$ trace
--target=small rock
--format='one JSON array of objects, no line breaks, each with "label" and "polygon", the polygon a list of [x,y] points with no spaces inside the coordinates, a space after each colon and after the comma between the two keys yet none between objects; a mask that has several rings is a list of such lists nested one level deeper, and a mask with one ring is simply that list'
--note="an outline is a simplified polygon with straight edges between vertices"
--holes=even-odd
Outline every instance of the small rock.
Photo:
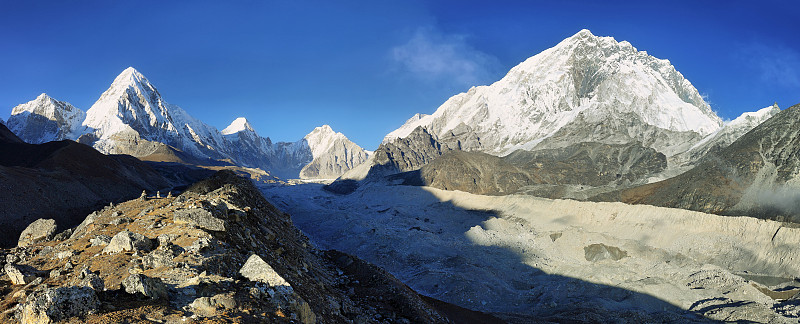
[{"label": "small rock", "polygon": [[220,294],[213,296],[211,299],[213,303],[216,307],[224,308],[225,309],[233,309],[236,307],[236,303],[235,299],[231,296],[226,294]]},{"label": "small rock", "polygon": [[94,273],[90,273],[85,275],[78,285],[79,286],[88,287],[96,291],[104,291],[105,289],[104,281],[98,274]]},{"label": "small rock", "polygon": [[[114,225],[119,225],[133,222],[133,220],[131,218],[127,217],[118,217],[120,218],[115,218],[110,221],[109,224]],[[113,217],[117,217],[119,215],[116,215],[112,214]]]},{"label": "small rock", "polygon": [[168,191],[166,198],[170,199],[174,197],[173,196],[171,192],[172,191]]},{"label": "small rock", "polygon": [[142,193],[139,198],[140,201],[145,201],[147,198],[146,192],[147,191],[143,190]]},{"label": "small rock", "polygon": [[98,235],[93,238],[89,240],[92,246],[108,245],[110,242],[112,238],[106,235]]},{"label": "small rock", "polygon": [[124,251],[129,251],[133,250],[136,251],[140,250],[149,251],[152,246],[151,240],[140,234],[128,231],[129,230],[123,230],[114,236],[103,251],[103,253],[114,253]]},{"label": "small rock", "polygon": [[199,238],[191,245],[187,248],[188,251],[193,252],[200,252],[209,247],[210,245],[210,240],[207,238]]},{"label": "small rock", "polygon": [[141,294],[151,299],[167,298],[167,293],[166,287],[159,278],[148,277],[142,274],[132,274],[123,280],[122,284],[128,294]]},{"label": "small rock", "polygon": [[210,297],[198,297],[193,302],[188,305],[192,312],[198,315],[205,317],[211,317],[217,315],[216,308],[212,301]]},{"label": "small rock", "polygon": [[65,250],[67,251],[62,251],[57,253],[56,256],[59,259],[63,259],[72,257],[75,254],[74,251],[70,250]]},{"label": "small rock", "polygon": [[179,210],[174,213],[174,220],[179,223],[186,223],[197,226],[201,228],[213,231],[226,231],[226,225],[224,220],[215,217],[208,211],[201,208],[193,208],[191,209]]},{"label": "small rock", "polygon": [[52,219],[38,219],[30,224],[21,234],[18,241],[18,247],[27,246],[45,240],[51,239],[56,230],[56,222]]},{"label": "small rock", "polygon": [[55,235],[53,238],[54,241],[63,241],[69,238],[72,234],[74,230],[74,228],[70,228],[70,229],[65,230]]},{"label": "small rock", "polygon": [[49,277],[52,278],[56,278],[62,275],[63,273],[62,269],[56,268],[52,270],[51,270],[49,274]]},{"label": "small rock", "polygon": [[29,296],[21,307],[17,311],[22,323],[49,323],[56,322],[76,316],[83,316],[94,313],[98,309],[100,304],[95,291],[87,287],[61,287],[59,288],[48,288],[39,293],[35,293]]}]

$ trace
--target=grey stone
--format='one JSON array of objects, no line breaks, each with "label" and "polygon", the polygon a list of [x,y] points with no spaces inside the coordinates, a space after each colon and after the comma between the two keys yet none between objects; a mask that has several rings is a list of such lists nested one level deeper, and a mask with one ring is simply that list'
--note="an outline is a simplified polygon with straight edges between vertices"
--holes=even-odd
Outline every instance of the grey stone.
[{"label": "grey stone", "polygon": [[228,309],[233,309],[236,307],[236,303],[235,299],[231,296],[226,294],[220,294],[213,296],[211,299],[214,305],[217,307]]},{"label": "grey stone", "polygon": [[123,280],[122,284],[128,294],[140,294],[151,299],[167,298],[167,293],[166,287],[159,278],[148,277],[142,274],[132,274]]},{"label": "grey stone", "polygon": [[62,287],[58,288],[48,288],[39,293],[35,293],[29,296],[24,303],[18,310],[18,315],[22,323],[49,323],[56,322],[76,316],[83,316],[96,312],[100,305],[100,303],[94,290],[87,287]]},{"label": "grey stone", "polygon": [[98,235],[93,238],[89,240],[92,246],[108,245],[110,242],[112,238],[106,235]]},{"label": "grey stone", "polygon": [[4,267],[5,272],[14,285],[21,285],[30,283],[36,277],[31,275],[24,273],[21,268],[11,263],[7,263]]},{"label": "grey stone", "polygon": [[89,273],[84,275],[79,284],[81,286],[88,287],[96,291],[101,291],[105,290],[104,280],[96,273]]},{"label": "grey stone", "polygon": [[175,265],[175,262],[173,262],[174,255],[172,250],[167,248],[159,248],[148,254],[142,257],[142,266],[146,269],[150,269],[162,267],[171,267]]},{"label": "grey stone", "polygon": [[187,248],[188,251],[193,252],[200,252],[204,250],[210,246],[210,240],[207,238],[199,238],[191,245]]},{"label": "grey stone", "polygon": [[239,271],[244,277],[252,281],[261,282],[265,283],[273,287],[282,286],[291,288],[291,285],[283,278],[267,263],[263,259],[254,253],[248,259]]},{"label": "grey stone", "polygon": [[226,231],[226,225],[224,220],[214,217],[211,212],[200,208],[193,208],[191,209],[179,210],[174,213],[174,220],[177,222],[182,222],[197,226],[201,228],[213,231]]},{"label": "grey stone", "polygon": [[212,317],[217,315],[217,309],[210,297],[198,297],[193,302],[188,305],[192,312],[197,315],[205,317]]},{"label": "grey stone", "polygon": [[[131,218],[127,217],[119,217],[111,220],[110,223],[112,225],[119,225],[133,222],[133,220]],[[115,217],[117,216],[115,215],[111,215]]]},{"label": "grey stone", "polygon": [[61,251],[55,254],[58,259],[62,259],[69,258],[75,255],[75,252],[71,250],[64,250],[66,251]]},{"label": "grey stone", "polygon": [[103,253],[114,253],[124,251],[137,251],[141,250],[148,251],[152,248],[152,244],[151,240],[140,234],[124,230],[115,235],[103,251]]},{"label": "grey stone", "polygon": [[51,239],[56,230],[56,222],[52,219],[38,219],[30,224],[21,234],[18,241],[18,247],[27,246],[44,240]]},{"label": "grey stone", "polygon": [[157,237],[157,239],[159,247],[166,246],[170,245],[173,240],[179,236],[175,234],[162,234]]},{"label": "grey stone", "polygon": [[53,238],[54,241],[63,241],[67,239],[71,236],[74,231],[74,228],[70,228],[70,229],[65,230],[55,235]]}]

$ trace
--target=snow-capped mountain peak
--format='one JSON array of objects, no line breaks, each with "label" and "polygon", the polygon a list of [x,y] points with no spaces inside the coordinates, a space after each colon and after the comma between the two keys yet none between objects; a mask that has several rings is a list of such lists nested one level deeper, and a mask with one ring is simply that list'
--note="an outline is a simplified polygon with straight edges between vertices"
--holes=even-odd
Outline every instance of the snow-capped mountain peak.
[{"label": "snow-capped mountain peak", "polygon": [[724,124],[727,127],[734,126],[747,123],[753,125],[749,128],[753,128],[769,118],[780,112],[780,108],[778,106],[776,102],[772,106],[768,106],[764,108],[758,110],[754,112],[746,112],[734,119]]},{"label": "snow-capped mountain peak", "polygon": [[17,106],[12,109],[12,113],[7,122],[8,128],[27,143],[42,143],[52,141],[77,138],[83,129],[81,124],[86,115],[83,111],[66,102],[59,101],[42,92],[35,100]]},{"label": "snow-capped mountain peak", "polygon": [[356,144],[351,141],[343,134],[335,131],[328,125],[317,127],[304,137],[304,142],[310,151],[313,158],[311,162],[304,166],[300,173],[301,178],[317,178],[332,179],[338,177],[343,173],[364,162],[368,157],[368,153]]},{"label": "snow-capped mountain peak", "polygon": [[244,131],[255,132],[251,125],[246,118],[242,117],[238,117],[227,127],[220,132],[224,135],[228,135]]},{"label": "snow-capped mountain peak", "polygon": [[136,69],[129,67],[117,76],[111,85],[87,112],[87,117],[84,124],[98,140],[93,146],[104,153],[113,152],[112,148],[119,145],[112,143],[120,136],[131,139],[139,138],[149,141],[162,143],[175,147],[199,157],[230,158],[216,148],[223,143],[222,136],[218,130],[192,117],[179,107],[165,102],[156,88]]},{"label": "snow-capped mountain peak", "polygon": [[[698,139],[719,129],[723,124],[694,87],[666,60],[658,59],[638,50],[626,41],[619,42],[611,37],[599,37],[584,29],[554,46],[524,61],[510,70],[506,76],[491,85],[474,87],[467,92],[451,97],[430,116],[418,115],[411,118],[400,128],[387,135],[385,141],[406,137],[417,127],[422,126],[434,135],[441,136],[463,124],[476,134],[482,145],[479,151],[502,156],[517,149],[533,149],[543,141],[557,134],[559,138],[576,137],[568,142],[592,140],[598,142],[618,143],[638,141],[669,155],[683,150],[684,141],[691,137]],[[653,142],[653,133],[685,133],[689,136],[672,142]],[[629,121],[622,124],[621,119]]]},{"label": "snow-capped mountain peak", "polygon": [[328,124],[317,127],[304,137],[311,149],[312,155],[315,158],[323,155],[332,148],[336,140],[348,139],[341,133],[335,132]]}]

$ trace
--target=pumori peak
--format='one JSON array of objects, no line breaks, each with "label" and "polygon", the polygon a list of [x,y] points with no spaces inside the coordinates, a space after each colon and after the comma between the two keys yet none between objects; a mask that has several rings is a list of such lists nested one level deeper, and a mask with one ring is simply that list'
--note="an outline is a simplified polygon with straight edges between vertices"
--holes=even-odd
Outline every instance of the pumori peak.
[{"label": "pumori peak", "polygon": [[222,135],[227,135],[234,134],[239,132],[246,131],[254,132],[253,128],[246,118],[242,117],[237,117],[231,124],[221,131]]}]

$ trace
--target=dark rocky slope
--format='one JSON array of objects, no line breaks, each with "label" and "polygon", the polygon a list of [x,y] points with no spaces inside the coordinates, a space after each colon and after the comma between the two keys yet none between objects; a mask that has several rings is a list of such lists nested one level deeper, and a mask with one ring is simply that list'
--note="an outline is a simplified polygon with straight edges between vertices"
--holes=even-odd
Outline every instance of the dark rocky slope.
[{"label": "dark rocky slope", "polygon": [[609,190],[623,186],[627,186],[648,176],[662,171],[667,167],[666,157],[653,149],[636,144],[616,145],[584,142],[571,145],[563,148],[532,151],[519,150],[505,157],[498,157],[479,152],[451,151],[425,165],[417,171],[410,172],[389,178],[403,178],[405,184],[425,185],[447,190],[458,190],[478,194],[502,195],[523,191],[534,195],[552,198],[559,198],[593,190]]},{"label": "dark rocky slope", "polygon": [[11,133],[4,125],[0,124],[0,206],[0,246],[8,246],[14,244],[21,231],[30,223],[39,218],[54,218],[60,228],[66,228],[77,225],[89,212],[110,202],[122,201],[139,196],[143,190],[153,191],[164,188],[170,188],[172,184],[149,166],[135,158],[123,155],[104,155],[88,146],[67,140],[34,145],[25,143]]},{"label": "dark rocky slope", "polygon": [[632,204],[646,204],[687,209],[720,214],[746,215],[764,218],[772,218],[800,222],[800,198],[797,194],[800,169],[800,105],[795,105],[777,114],[753,129],[725,148],[708,155],[694,168],[681,175],[659,182],[618,191],[598,196],[592,199],[602,201],[620,201]]}]

